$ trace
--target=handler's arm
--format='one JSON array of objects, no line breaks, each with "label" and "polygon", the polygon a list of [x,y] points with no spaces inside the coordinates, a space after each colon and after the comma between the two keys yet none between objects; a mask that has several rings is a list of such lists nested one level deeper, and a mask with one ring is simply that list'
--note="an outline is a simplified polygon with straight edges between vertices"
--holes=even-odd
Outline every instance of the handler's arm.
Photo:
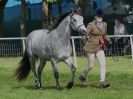
[{"label": "handler's arm", "polygon": [[86,42],[87,41],[92,30],[92,26],[93,25],[89,24],[87,26],[87,33],[83,35],[85,36],[82,36],[82,40],[85,44]]}]

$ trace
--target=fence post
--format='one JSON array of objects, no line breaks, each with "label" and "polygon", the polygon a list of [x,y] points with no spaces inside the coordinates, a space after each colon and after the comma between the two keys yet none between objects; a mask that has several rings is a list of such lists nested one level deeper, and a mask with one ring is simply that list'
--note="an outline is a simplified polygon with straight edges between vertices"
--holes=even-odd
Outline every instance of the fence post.
[{"label": "fence post", "polygon": [[131,46],[132,58],[132,62],[133,60],[133,37],[131,36],[130,35],[130,40]]},{"label": "fence post", "polygon": [[71,38],[72,40],[73,51],[74,57],[74,64],[76,68],[77,66],[76,54],[75,47],[74,38]]},{"label": "fence post", "polygon": [[25,40],[26,39],[22,38],[22,42],[23,48],[23,54],[25,50]]}]

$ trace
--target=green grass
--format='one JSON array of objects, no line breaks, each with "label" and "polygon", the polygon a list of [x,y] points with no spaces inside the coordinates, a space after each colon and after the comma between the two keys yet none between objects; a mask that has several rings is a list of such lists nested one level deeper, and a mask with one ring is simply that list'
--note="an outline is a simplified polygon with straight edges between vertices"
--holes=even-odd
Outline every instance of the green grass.
[{"label": "green grass", "polygon": [[23,82],[17,82],[15,78],[13,78],[13,74],[16,67],[17,67],[18,63],[21,58],[0,58],[0,99],[132,99],[133,97],[133,64],[130,57],[128,57],[120,58],[120,61],[116,63],[109,57],[107,57],[107,74],[106,79],[110,82],[111,86],[109,88],[105,89],[101,89],[93,87],[93,85],[98,85],[99,83],[99,71],[100,67],[99,66],[98,61],[96,58],[94,67],[88,76],[88,86],[86,87],[81,87],[79,82],[78,77],[86,66],[87,65],[87,61],[85,57],[79,57],[78,60],[78,65],[76,73],[75,83],[74,87],[70,90],[68,90],[65,87],[70,79],[70,70],[68,66],[64,63],[60,63],[58,67],[59,68],[60,78],[60,84],[63,88],[63,90],[59,91],[58,92],[55,88],[55,80],[53,74],[52,68],[50,63],[48,62],[43,72],[42,78],[42,82],[44,89],[45,90],[34,90],[34,84],[33,73],[30,73],[30,74],[27,80]]}]

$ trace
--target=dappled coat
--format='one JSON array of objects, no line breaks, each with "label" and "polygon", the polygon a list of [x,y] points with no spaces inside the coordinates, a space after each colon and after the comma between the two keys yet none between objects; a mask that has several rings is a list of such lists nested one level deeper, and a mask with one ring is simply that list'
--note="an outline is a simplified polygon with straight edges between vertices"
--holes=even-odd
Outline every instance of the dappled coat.
[{"label": "dappled coat", "polygon": [[97,52],[99,50],[104,49],[104,40],[106,44],[107,43],[111,43],[111,41],[107,34],[107,23],[105,22],[103,22],[103,25],[101,29],[99,29],[96,25],[96,21],[95,20],[93,21],[89,23],[88,22],[87,29],[87,34],[86,35],[87,37],[85,41],[84,50],[87,52]]}]

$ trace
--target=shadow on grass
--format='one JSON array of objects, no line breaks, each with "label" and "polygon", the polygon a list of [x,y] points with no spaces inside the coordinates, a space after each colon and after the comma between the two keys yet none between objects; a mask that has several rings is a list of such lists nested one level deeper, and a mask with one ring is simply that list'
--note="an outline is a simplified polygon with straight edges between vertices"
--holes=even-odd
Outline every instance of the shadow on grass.
[{"label": "shadow on grass", "polygon": [[[21,89],[34,90],[57,90],[56,87],[57,86],[52,85],[54,86],[44,86],[40,89],[37,89],[33,86],[29,86],[22,85],[18,86],[15,86],[11,88],[15,90]],[[74,86],[70,89],[69,89],[65,86],[60,88],[62,89],[59,90],[63,91],[61,90],[67,90],[68,91],[72,89],[73,89],[73,87],[85,88],[85,86],[83,86],[80,84],[74,84]],[[86,87],[88,87],[87,85]]]},{"label": "shadow on grass", "polygon": [[[25,89],[30,90],[57,90],[55,86],[46,86],[39,89],[37,89],[33,86],[23,86],[25,85],[21,86],[12,87],[12,89],[16,89],[14,90],[23,88]],[[64,90],[65,88],[66,87],[61,87],[60,90]]]},{"label": "shadow on grass", "polygon": [[75,84],[76,87],[83,88],[91,88],[102,89],[98,84],[89,84],[86,86],[84,86],[80,84]]},{"label": "shadow on grass", "polygon": [[[24,89],[33,91],[36,90],[51,90],[63,91],[64,90],[69,91],[73,89],[73,88],[74,87],[81,88],[81,89],[85,88],[98,89],[102,89],[104,88],[100,88],[98,84],[89,84],[86,86],[84,86],[80,84],[75,84],[72,88],[72,89],[68,89],[65,85],[65,87],[61,87],[61,89],[59,90],[57,90],[55,86],[54,85],[52,86],[44,86],[40,89],[37,89],[33,86],[26,86],[24,85],[12,87],[13,91],[14,90]],[[109,88],[110,88],[110,87],[109,86]],[[106,88],[105,87],[105,89],[106,89]]]},{"label": "shadow on grass", "polygon": [[84,86],[80,84],[75,84],[74,86],[81,88],[86,88],[88,86]]}]

